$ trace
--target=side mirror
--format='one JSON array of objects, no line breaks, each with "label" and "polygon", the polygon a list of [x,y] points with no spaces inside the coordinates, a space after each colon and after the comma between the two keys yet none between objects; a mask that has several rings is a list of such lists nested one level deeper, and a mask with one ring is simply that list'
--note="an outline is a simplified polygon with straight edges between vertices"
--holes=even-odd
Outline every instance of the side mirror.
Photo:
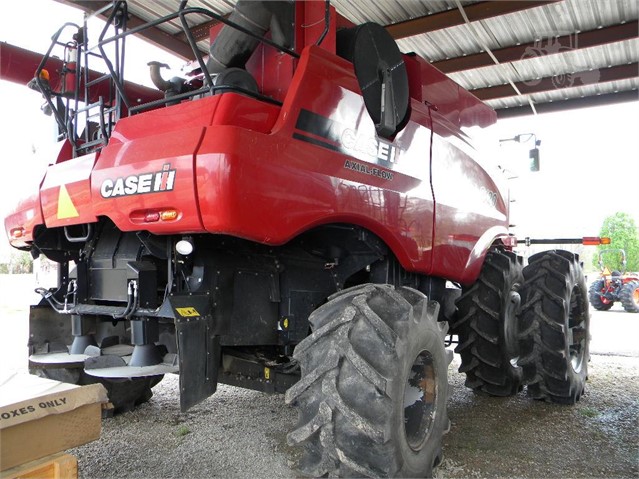
[{"label": "side mirror", "polygon": [[536,146],[535,148],[531,149],[529,153],[530,163],[530,171],[533,172],[538,172],[540,169],[540,161],[539,150]]}]

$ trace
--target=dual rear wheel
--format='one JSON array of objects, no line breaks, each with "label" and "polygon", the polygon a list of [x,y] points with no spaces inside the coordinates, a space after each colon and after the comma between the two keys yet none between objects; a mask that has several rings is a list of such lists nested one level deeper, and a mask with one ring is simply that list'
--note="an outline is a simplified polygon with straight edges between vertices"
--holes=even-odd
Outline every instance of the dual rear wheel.
[{"label": "dual rear wheel", "polygon": [[[301,380],[286,392],[286,402],[298,408],[299,418],[297,426],[288,436],[289,445],[302,445],[304,452],[298,468],[305,474],[315,477],[327,475],[342,477],[430,477],[441,458],[442,439],[449,426],[446,405],[448,394],[447,370],[452,354],[443,347],[448,323],[437,322],[438,305],[413,289],[369,284],[351,288],[335,294],[309,317],[313,332],[296,347],[294,355],[301,367]],[[460,371],[467,373],[467,387],[496,396],[515,395],[525,384],[530,397],[560,403],[574,404],[582,395],[587,375],[589,320],[587,292],[583,274],[576,255],[563,251],[548,251],[532,256],[524,269],[521,259],[509,252],[493,251],[488,254],[479,281],[463,292],[457,303],[458,316],[451,326],[461,340],[457,348],[462,360]]]},{"label": "dual rear wheel", "polygon": [[529,397],[560,403],[574,404],[584,391],[589,357],[589,321],[588,294],[582,269],[575,254],[559,250],[547,251],[531,256],[526,267],[522,268],[521,259],[509,252],[496,250],[488,253],[479,280],[463,293],[457,302],[458,316],[453,325],[453,332],[459,335],[459,344],[456,350],[461,356],[460,372],[466,373],[466,385],[474,390],[496,396],[508,396],[516,394],[526,384]]}]

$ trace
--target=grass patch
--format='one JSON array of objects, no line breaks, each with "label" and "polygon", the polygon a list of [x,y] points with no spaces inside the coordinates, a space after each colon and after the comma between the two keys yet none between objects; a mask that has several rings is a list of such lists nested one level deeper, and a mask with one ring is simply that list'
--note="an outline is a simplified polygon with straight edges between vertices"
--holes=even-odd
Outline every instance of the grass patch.
[{"label": "grass patch", "polygon": [[179,437],[183,437],[191,433],[190,429],[186,426],[182,425],[177,430],[177,434]]},{"label": "grass patch", "polygon": [[593,418],[599,415],[598,411],[592,408],[588,407],[584,407],[579,410],[582,415],[589,418]]}]

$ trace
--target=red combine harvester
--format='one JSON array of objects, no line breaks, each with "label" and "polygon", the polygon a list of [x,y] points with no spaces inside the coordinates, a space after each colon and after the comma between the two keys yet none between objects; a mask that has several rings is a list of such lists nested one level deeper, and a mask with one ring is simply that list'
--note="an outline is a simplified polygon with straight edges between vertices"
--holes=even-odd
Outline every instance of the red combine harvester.
[{"label": "red combine harvester", "polygon": [[[338,15],[328,2],[239,1],[229,19],[182,2],[178,11],[151,24],[179,19],[197,60],[192,76],[164,80],[159,63],[149,64],[157,92],[124,82],[124,40],[150,25],[126,28],[127,4],[118,0],[101,11],[109,20],[94,45],[89,43],[86,26],[66,24],[54,37],[54,43],[37,67],[30,86],[42,93],[60,129],[61,143],[36,193],[22,200],[4,222],[12,246],[60,263],[58,287],[38,290],[43,299],[30,313],[30,368],[43,375],[78,383],[105,383],[116,410],[126,410],[147,399],[165,373],[180,373],[180,404],[184,411],[214,393],[219,382],[266,392],[286,393],[286,402],[298,408],[300,422],[287,441],[305,447],[299,470],[312,476],[428,476],[441,459],[442,436],[448,429],[447,335],[455,334],[467,387],[496,396],[516,395],[526,385],[531,397],[571,405],[580,399],[587,376],[589,333],[588,294],[577,255],[555,249],[531,256],[527,267],[513,250],[518,241],[509,232],[509,197],[501,176],[480,163],[468,131],[495,123],[495,112],[415,54],[402,54],[386,30],[375,24],[354,25]],[[214,19],[209,58],[203,58],[186,25],[190,14]],[[101,62],[108,74],[94,73],[91,62]],[[56,61],[51,52],[60,46],[64,51]]]}]

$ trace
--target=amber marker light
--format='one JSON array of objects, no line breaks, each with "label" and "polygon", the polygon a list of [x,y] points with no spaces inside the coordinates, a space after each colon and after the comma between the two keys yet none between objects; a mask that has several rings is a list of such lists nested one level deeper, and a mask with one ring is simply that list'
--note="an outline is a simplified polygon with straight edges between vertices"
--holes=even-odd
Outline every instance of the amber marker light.
[{"label": "amber marker light", "polygon": [[612,242],[611,241],[609,237],[583,237],[582,244],[585,245],[608,245]]},{"label": "amber marker light", "polygon": [[10,235],[12,239],[17,239],[22,238],[25,234],[25,229],[22,227],[18,227],[16,228],[12,228],[10,231]]},{"label": "amber marker light", "polygon": [[133,223],[140,224],[146,223],[167,222],[174,221],[180,218],[179,211],[172,208],[166,209],[152,209],[138,210],[131,212],[129,217]]},{"label": "amber marker light", "polygon": [[163,221],[173,221],[177,219],[178,218],[178,214],[177,210],[173,209],[168,209],[166,210],[162,210],[160,213],[160,219]]}]

